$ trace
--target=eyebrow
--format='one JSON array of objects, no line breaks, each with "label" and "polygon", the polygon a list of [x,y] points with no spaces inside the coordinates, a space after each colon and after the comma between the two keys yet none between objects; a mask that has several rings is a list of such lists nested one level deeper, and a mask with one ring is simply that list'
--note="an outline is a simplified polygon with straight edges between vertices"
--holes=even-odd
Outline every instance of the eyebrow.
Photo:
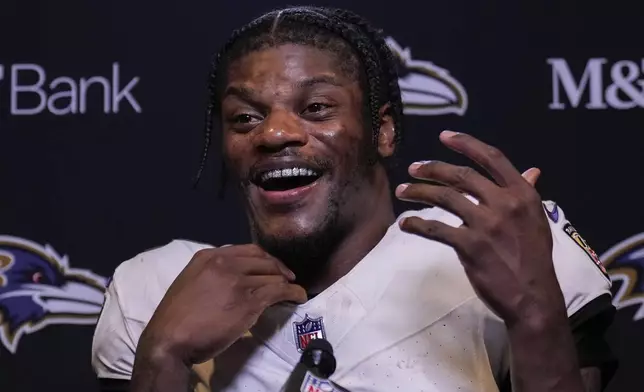
[{"label": "eyebrow", "polygon": [[[330,75],[320,75],[311,77],[295,82],[294,84],[297,89],[307,89],[320,84],[326,84],[340,87],[344,85],[338,79]],[[236,96],[246,101],[252,102],[256,102],[257,92],[251,88],[243,86],[228,86],[225,91],[222,98],[231,95]]]},{"label": "eyebrow", "polygon": [[254,90],[250,88],[242,86],[228,86],[222,95],[222,99],[232,95],[242,99],[243,100],[251,102],[255,102],[255,98],[256,94]]},{"label": "eyebrow", "polygon": [[295,85],[298,89],[303,89],[312,87],[319,84],[327,84],[340,87],[344,85],[334,77],[330,75],[319,75],[313,77],[307,78],[303,80],[296,82]]}]

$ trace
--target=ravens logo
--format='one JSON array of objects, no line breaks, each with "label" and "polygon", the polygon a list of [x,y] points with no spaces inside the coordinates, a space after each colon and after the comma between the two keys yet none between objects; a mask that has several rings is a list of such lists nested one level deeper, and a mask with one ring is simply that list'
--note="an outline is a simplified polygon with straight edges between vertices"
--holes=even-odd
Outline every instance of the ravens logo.
[{"label": "ravens logo", "polygon": [[641,320],[644,316],[644,281],[643,277],[644,267],[644,233],[640,233],[625,240],[613,246],[600,256],[600,258],[607,269],[613,283],[614,292],[613,295],[613,304],[618,309],[636,305],[638,308],[634,315],[634,321]]},{"label": "ravens logo", "polygon": [[431,62],[413,59],[409,48],[403,48],[391,37],[387,37],[386,42],[397,61],[399,77],[399,82],[405,114],[416,115],[435,115],[452,114],[464,115],[468,106],[468,96],[463,86],[444,69],[437,66]]},{"label": "ravens logo", "polygon": [[58,255],[50,246],[42,246],[31,241],[11,236],[0,236],[0,342],[12,353],[16,352],[19,341],[23,335],[33,333],[51,324],[69,324],[92,325],[96,323],[104,302],[105,278],[86,270],[70,268],[67,257]]}]

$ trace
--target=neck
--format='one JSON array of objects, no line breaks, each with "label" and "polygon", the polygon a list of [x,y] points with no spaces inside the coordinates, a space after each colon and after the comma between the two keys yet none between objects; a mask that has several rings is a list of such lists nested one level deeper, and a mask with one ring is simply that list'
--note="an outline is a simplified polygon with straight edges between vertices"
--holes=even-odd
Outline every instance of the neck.
[{"label": "neck", "polygon": [[316,294],[324,290],[352,270],[381,240],[390,226],[395,222],[395,218],[388,181],[384,168],[378,167],[375,174],[374,184],[375,193],[371,193],[366,197],[357,197],[354,210],[359,212],[352,216],[347,234],[343,237],[329,256],[326,264],[327,268],[312,281],[303,283],[304,288],[311,294]]}]

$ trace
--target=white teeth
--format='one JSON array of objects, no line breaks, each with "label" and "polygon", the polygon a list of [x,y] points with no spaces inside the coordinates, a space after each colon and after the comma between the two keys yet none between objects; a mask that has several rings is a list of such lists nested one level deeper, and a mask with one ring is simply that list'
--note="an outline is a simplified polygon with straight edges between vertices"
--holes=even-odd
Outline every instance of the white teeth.
[{"label": "white teeth", "polygon": [[266,172],[261,175],[261,181],[265,181],[271,178],[284,178],[300,176],[316,176],[319,174],[312,170],[304,168],[295,167],[293,168],[281,169],[277,169]]}]

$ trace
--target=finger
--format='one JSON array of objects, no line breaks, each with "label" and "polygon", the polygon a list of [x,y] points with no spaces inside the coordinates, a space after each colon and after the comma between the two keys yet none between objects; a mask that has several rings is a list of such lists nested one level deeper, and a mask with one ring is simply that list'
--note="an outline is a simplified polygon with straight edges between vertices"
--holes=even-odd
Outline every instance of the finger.
[{"label": "finger", "polygon": [[522,176],[530,185],[534,187],[539,178],[541,174],[541,173],[540,169],[536,168],[530,168],[522,174]]},{"label": "finger", "polygon": [[232,267],[233,268],[240,273],[246,275],[278,275],[286,277],[289,280],[295,280],[295,274],[291,271],[278,260],[271,257],[236,257]]},{"label": "finger", "polygon": [[271,284],[260,287],[253,291],[253,296],[257,299],[258,305],[264,308],[268,307],[280,302],[294,302],[300,304],[306,303],[308,300],[307,294],[303,287],[298,285],[287,283],[282,283],[278,284]]},{"label": "finger", "polygon": [[256,244],[244,244],[242,245],[236,245],[232,246],[220,247],[219,250],[228,254],[236,256],[261,257],[272,257],[269,253]]},{"label": "finger", "polygon": [[440,139],[447,147],[468,157],[474,161],[486,170],[500,186],[505,187],[525,182],[518,171],[501,151],[469,135],[450,131],[443,131],[440,135]]},{"label": "finger", "polygon": [[245,250],[250,254],[256,255],[260,257],[266,258],[272,260],[276,266],[280,269],[281,272],[291,280],[295,280],[295,274],[282,262],[277,258],[272,255],[256,244],[249,244],[245,246],[244,252]]},{"label": "finger", "polygon": [[250,257],[265,258],[273,260],[273,262],[282,272],[286,276],[293,281],[295,278],[295,274],[278,259],[273,256],[256,244],[245,244],[243,245],[228,246],[224,248],[218,248],[223,252],[232,256],[240,257]]},{"label": "finger", "polygon": [[498,190],[498,186],[470,167],[462,166],[458,166],[438,161],[414,162],[409,168],[409,174],[414,177],[420,179],[430,180],[456,188],[469,194],[473,195],[482,200],[486,200],[494,196],[495,191]]},{"label": "finger", "polygon": [[288,284],[289,282],[284,275],[251,275],[246,277],[240,282],[243,287],[251,289],[251,291],[255,291],[257,289],[264,286],[271,285]]},{"label": "finger", "polygon": [[464,233],[466,229],[462,226],[457,228],[435,220],[427,220],[417,217],[409,217],[400,221],[399,226],[402,231],[440,242],[444,244],[452,247],[458,250],[462,248]]},{"label": "finger", "polygon": [[278,259],[270,255],[269,259],[273,261],[273,262],[284,276],[287,277],[288,280],[293,281],[296,279],[296,276],[293,271],[292,271]]},{"label": "finger", "polygon": [[451,188],[446,186],[417,183],[415,184],[401,184],[396,189],[396,196],[401,200],[422,203],[440,207],[460,217],[466,225],[472,225],[476,220],[481,218],[481,208],[468,199],[465,195]]}]

